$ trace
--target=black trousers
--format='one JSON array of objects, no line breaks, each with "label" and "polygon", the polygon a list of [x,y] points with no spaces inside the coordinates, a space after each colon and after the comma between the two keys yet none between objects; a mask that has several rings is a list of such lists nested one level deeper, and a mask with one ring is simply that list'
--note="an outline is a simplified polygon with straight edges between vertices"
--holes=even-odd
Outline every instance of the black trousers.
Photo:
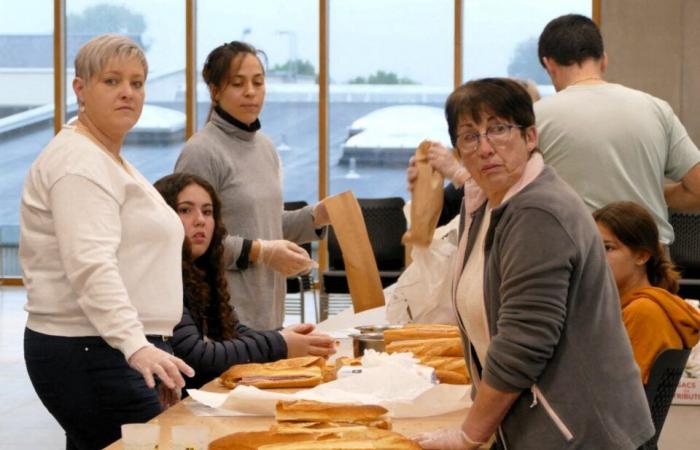
[{"label": "black trousers", "polygon": [[[66,448],[85,450],[100,449],[121,438],[121,425],[127,423],[144,423],[162,412],[156,389],[148,388],[141,374],[129,366],[122,353],[111,347],[101,337],[70,337],[52,336],[36,332],[26,328],[24,339],[25,362],[32,384],[41,401],[66,432]],[[159,348],[172,353],[169,343],[154,338],[149,340]]]}]

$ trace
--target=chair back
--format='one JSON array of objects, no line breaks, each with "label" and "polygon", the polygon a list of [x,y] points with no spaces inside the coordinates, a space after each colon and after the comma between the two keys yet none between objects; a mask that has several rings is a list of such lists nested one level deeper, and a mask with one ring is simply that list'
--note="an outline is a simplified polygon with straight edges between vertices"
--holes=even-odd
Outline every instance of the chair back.
[{"label": "chair back", "polygon": [[673,397],[682,375],[691,351],[690,349],[667,349],[657,356],[651,369],[648,381],[644,387],[656,432],[653,438],[646,443],[642,448],[645,449],[656,449],[658,440],[669,410]]},{"label": "chair back", "polygon": [[674,231],[675,239],[670,247],[671,259],[681,270],[683,279],[696,279],[700,278],[700,213],[684,212],[671,210],[669,219]]},{"label": "chair back", "polygon": [[[405,201],[399,197],[392,197],[388,198],[366,199],[358,199],[378,268],[381,271],[403,270],[405,264],[405,251],[401,239],[407,228],[407,224],[403,211]],[[331,228],[328,235],[329,270],[345,270],[340,247],[336,235]]]}]

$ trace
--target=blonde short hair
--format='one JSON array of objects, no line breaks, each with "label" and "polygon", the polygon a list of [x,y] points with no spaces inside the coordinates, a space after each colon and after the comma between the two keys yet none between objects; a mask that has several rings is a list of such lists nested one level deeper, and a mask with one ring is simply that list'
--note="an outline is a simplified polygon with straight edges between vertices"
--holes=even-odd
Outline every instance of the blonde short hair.
[{"label": "blonde short hair", "polygon": [[86,83],[94,76],[100,74],[104,68],[113,57],[129,58],[134,57],[142,64],[144,71],[144,76],[147,76],[148,70],[148,64],[143,50],[131,39],[125,36],[116,34],[103,34],[92,39],[81,47],[75,59],[75,76],[82,78]]}]

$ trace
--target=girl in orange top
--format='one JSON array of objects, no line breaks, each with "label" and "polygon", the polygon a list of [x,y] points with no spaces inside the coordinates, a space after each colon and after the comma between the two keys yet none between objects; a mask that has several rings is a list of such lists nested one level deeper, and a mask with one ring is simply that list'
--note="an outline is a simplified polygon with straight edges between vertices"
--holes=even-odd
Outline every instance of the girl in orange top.
[{"label": "girl in orange top", "polygon": [[607,258],[620,294],[623,320],[631,341],[635,359],[641,370],[642,380],[646,385],[652,364],[659,353],[666,349],[693,348],[700,336],[700,313],[677,295],[679,275],[659,242],[658,229],[652,217],[647,210],[633,202],[614,202],[596,211],[593,215],[606,248]]}]

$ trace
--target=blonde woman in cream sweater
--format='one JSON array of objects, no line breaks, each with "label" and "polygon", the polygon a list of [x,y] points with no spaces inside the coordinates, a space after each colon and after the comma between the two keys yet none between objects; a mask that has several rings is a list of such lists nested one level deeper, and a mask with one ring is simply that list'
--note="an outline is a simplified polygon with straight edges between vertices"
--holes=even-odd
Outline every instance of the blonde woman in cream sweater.
[{"label": "blonde woman in cream sweater", "polygon": [[75,60],[76,76],[72,84],[80,105],[78,119],[62,129],[35,160],[25,181],[21,202],[20,257],[26,286],[28,319],[25,334],[25,359],[29,376],[40,399],[66,432],[67,449],[101,449],[119,438],[122,423],[146,422],[161,412],[163,406],[175,401],[184,382],[181,372],[192,377],[193,370],[173,354],[167,341],[182,314],[181,248],[184,234],[179,218],[144,177],[119,153],[127,132],[136,124],[143,106],[147,63],[142,50],[130,38],[114,35],[97,36],[82,47]]}]

